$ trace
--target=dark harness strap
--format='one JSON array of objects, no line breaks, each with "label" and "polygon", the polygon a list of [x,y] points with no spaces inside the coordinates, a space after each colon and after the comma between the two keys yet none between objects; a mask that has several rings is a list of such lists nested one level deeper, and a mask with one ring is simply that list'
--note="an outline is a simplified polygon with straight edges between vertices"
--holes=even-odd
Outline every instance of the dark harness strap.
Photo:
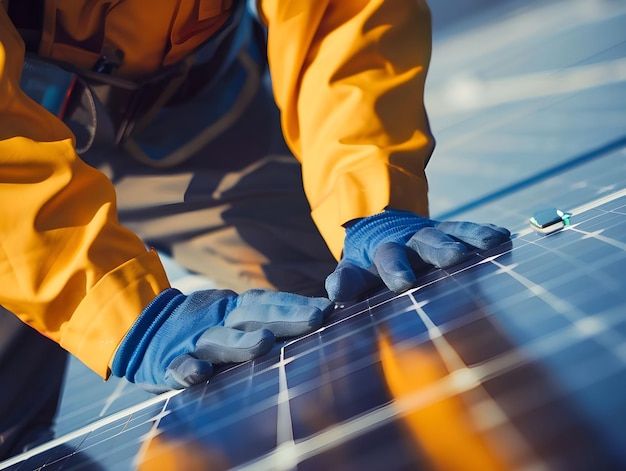
[{"label": "dark harness strap", "polygon": [[[149,126],[162,108],[191,101],[200,91],[209,89],[221,80],[223,74],[235,59],[239,50],[251,41],[263,44],[265,40],[263,31],[257,25],[242,34],[241,22],[245,12],[246,0],[235,0],[230,18],[215,35],[202,45],[191,55],[178,63],[163,69],[140,81],[123,79],[115,75],[114,71],[119,61],[123,61],[124,51],[108,56],[104,53],[91,70],[82,69],[50,59],[37,57],[43,26],[44,0],[12,0],[8,6],[9,16],[27,44],[27,56],[22,82],[23,90],[37,101],[42,102],[32,95],[33,87],[27,88],[28,80],[40,89],[48,85],[64,90],[64,83],[53,83],[48,80],[56,76],[64,79],[62,74],[52,74],[49,67],[58,67],[75,76],[76,80],[67,89],[66,101],[58,106],[62,113],[52,110],[69,125],[77,138],[77,150],[83,153],[99,141],[110,142],[115,146],[119,145],[129,134]],[[99,134],[106,138],[97,139]],[[265,65],[264,57],[260,62]]]}]

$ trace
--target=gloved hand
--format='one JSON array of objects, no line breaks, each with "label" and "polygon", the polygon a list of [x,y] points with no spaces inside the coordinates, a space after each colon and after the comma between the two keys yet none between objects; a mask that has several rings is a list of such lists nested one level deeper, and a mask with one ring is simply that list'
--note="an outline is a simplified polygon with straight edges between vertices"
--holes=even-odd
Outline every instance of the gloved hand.
[{"label": "gloved hand", "polygon": [[507,229],[493,225],[454,221],[438,222],[409,212],[390,209],[375,215],[357,220],[346,228],[343,257],[334,271],[326,280],[326,289],[331,300],[338,303],[354,301],[376,287],[381,286],[381,280],[390,289],[396,292],[401,292],[413,287],[417,279],[416,274],[424,271],[431,266],[442,268],[453,265],[467,258],[475,249],[484,250],[492,248],[509,239],[510,233]]},{"label": "gloved hand", "polygon": [[321,326],[326,313],[331,310],[330,300],[323,298],[311,298],[289,293],[266,290],[250,290],[239,295],[231,290],[205,290],[186,295],[175,289],[169,288],[161,293],[146,307],[124,338],[115,355],[111,370],[113,374],[144,385],[153,392],[183,388],[208,380],[213,372],[213,365],[246,361],[267,353],[274,346],[276,338],[291,337],[307,333]]}]

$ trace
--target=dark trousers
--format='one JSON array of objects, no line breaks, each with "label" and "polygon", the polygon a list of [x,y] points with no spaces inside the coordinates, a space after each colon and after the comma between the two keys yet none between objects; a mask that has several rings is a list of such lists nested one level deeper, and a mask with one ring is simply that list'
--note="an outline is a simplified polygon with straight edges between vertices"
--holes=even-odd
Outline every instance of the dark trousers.
[{"label": "dark trousers", "polygon": [[0,307],[0,460],[13,454],[18,453],[26,446],[45,441],[53,437],[50,430],[57,408],[67,360],[67,353],[54,342],[46,338],[21,321],[11,313]]}]

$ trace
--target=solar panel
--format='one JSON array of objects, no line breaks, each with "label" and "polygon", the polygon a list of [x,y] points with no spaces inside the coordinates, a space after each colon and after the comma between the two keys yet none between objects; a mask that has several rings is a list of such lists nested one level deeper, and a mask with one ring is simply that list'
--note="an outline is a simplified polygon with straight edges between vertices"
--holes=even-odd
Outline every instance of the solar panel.
[{"label": "solar panel", "polygon": [[[423,275],[417,288],[398,296],[385,292],[336,311],[320,331],[281,345],[262,359],[225,369],[208,383],[185,391],[153,396],[121,380],[104,383],[73,361],[54,441],[0,463],[0,469],[17,470],[233,469],[248,470],[379,470],[429,469],[440,470],[626,470],[626,364],[626,237],[625,82],[619,71],[626,52],[623,25],[625,2],[519,2],[515,15],[498,1],[499,17],[491,18],[489,8],[449,34],[437,34],[428,91],[433,129],[440,143],[430,167],[434,215],[494,222],[516,230],[511,243],[475,257],[451,270],[435,270]],[[545,204],[573,212],[572,225],[552,235],[539,235],[528,228],[528,218]],[[490,103],[468,108],[446,108],[445,92],[459,93],[467,86],[504,84],[506,93],[492,96]],[[465,186],[437,182],[458,179],[458,172],[471,177]],[[522,85],[535,79],[534,97]],[[579,88],[567,91],[565,81]]]},{"label": "solar panel", "polygon": [[451,270],[435,270],[425,275],[417,288],[398,296],[386,292],[333,313],[323,329],[282,345],[266,357],[224,370],[206,385],[155,397],[75,431],[21,458],[3,462],[1,469],[101,469],[132,469],[157,469],[169,460],[199,469],[497,469],[615,469],[626,464],[626,401],[626,295],[623,272],[626,261],[626,190],[620,190],[574,212],[571,226],[547,236],[524,230],[507,245],[477,256]]}]

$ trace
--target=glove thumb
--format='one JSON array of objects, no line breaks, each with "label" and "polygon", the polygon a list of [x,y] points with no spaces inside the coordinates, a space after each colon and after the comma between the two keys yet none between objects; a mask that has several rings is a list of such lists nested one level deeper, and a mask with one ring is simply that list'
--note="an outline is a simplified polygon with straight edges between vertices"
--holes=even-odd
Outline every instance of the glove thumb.
[{"label": "glove thumb", "polygon": [[181,389],[209,380],[213,373],[213,366],[211,362],[198,359],[188,354],[183,354],[173,359],[166,370],[163,380],[164,387],[158,386],[150,386],[142,383],[141,386],[150,392],[157,393],[166,391],[170,389]]}]

